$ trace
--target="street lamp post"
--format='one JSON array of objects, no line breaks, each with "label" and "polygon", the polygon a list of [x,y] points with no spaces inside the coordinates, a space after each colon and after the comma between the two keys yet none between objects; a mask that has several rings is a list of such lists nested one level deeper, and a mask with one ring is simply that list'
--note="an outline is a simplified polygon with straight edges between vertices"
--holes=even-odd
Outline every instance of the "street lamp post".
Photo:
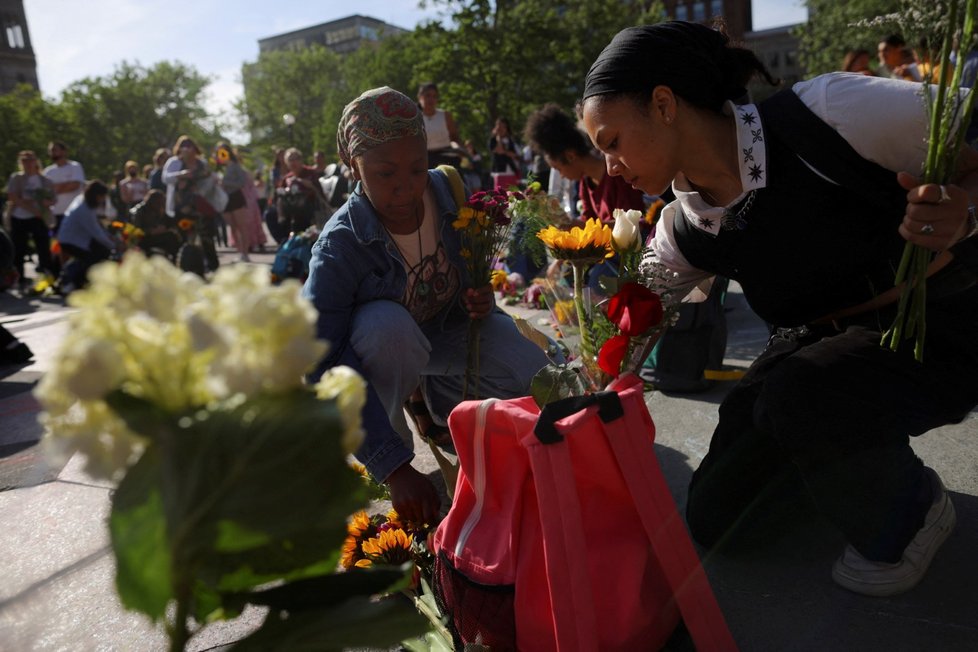
[{"label": "street lamp post", "polygon": [[287,126],[288,130],[289,138],[289,142],[290,146],[294,146],[294,126],[296,121],[296,117],[290,113],[285,113],[282,117],[283,123]]}]

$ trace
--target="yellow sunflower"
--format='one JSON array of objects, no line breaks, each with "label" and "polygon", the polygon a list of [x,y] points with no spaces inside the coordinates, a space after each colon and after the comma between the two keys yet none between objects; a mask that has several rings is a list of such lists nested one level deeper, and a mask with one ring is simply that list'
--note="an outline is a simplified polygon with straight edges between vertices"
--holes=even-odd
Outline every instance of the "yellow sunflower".
[{"label": "yellow sunflower", "polygon": [[406,533],[403,529],[393,528],[381,532],[375,537],[366,540],[362,543],[361,548],[366,557],[374,563],[397,565],[412,560],[412,552],[413,536]]},{"label": "yellow sunflower", "polygon": [[371,518],[365,511],[361,510],[353,515],[348,525],[348,534],[353,537],[361,539],[365,539],[373,536],[376,532],[376,527]]},{"label": "yellow sunflower", "polygon": [[387,512],[386,517],[388,523],[394,528],[400,529],[404,529],[404,524],[399,514],[395,509],[392,509]]},{"label": "yellow sunflower", "polygon": [[508,282],[508,274],[503,270],[493,270],[491,277],[491,284],[494,291],[501,291]]},{"label": "yellow sunflower", "polygon": [[359,561],[364,559],[359,542],[354,536],[348,536],[345,540],[341,549],[341,554],[340,563],[343,569],[349,570],[355,567]]},{"label": "yellow sunflower", "polygon": [[562,230],[554,226],[550,226],[538,232],[537,236],[548,248],[553,256],[558,259],[574,262],[596,261],[613,256],[612,241],[612,231],[610,227],[594,218],[587,220],[583,228],[576,226],[568,230]]}]

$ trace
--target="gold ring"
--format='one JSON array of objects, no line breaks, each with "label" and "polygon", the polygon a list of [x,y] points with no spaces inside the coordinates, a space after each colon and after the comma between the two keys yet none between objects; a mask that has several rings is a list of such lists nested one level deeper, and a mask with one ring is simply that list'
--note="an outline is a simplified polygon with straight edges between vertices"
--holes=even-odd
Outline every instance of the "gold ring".
[{"label": "gold ring", "polygon": [[925,235],[929,235],[934,233],[935,229],[931,224],[928,223],[923,225],[920,229],[920,233]]}]

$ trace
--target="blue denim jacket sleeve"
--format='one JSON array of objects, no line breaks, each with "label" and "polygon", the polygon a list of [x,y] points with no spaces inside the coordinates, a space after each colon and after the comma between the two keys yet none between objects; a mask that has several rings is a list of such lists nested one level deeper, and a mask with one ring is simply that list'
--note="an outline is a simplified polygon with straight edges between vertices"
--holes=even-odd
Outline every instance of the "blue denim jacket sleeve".
[{"label": "blue denim jacket sleeve", "polygon": [[[314,382],[329,368],[338,365],[348,365],[363,376],[362,364],[349,344],[349,333],[362,267],[356,263],[356,251],[347,245],[342,230],[327,230],[314,246],[308,277],[303,289],[303,295],[310,300],[318,310],[317,336],[330,342],[330,350],[309,378]],[[407,447],[392,426],[378,395],[368,381],[366,404],[362,412],[362,424],[366,438],[355,454],[373,477],[382,482],[397,468],[413,459],[414,455]]]}]

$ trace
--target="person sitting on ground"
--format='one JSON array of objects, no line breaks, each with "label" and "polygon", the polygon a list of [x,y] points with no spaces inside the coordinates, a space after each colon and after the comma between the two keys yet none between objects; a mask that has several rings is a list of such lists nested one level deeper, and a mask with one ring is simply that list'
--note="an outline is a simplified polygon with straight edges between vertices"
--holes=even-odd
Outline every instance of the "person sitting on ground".
[{"label": "person sitting on ground", "polygon": [[605,223],[613,224],[613,213],[615,208],[645,210],[643,191],[633,186],[620,176],[607,174],[605,158],[600,152],[596,151],[586,136],[578,127],[574,119],[557,105],[550,102],[529,115],[523,136],[533,148],[543,154],[548,165],[557,171],[565,178],[578,180],[578,193],[582,206],[580,221],[595,217]]},{"label": "person sitting on ground", "polygon": [[[604,156],[596,150],[571,116],[554,103],[548,103],[530,115],[525,126],[524,138],[534,149],[543,154],[547,164],[565,178],[578,180],[578,194],[581,206],[579,217],[581,222],[594,218],[613,226],[615,209],[645,211],[644,193],[620,176],[607,174]],[[606,261],[594,266],[589,274],[588,283],[593,292],[600,292],[600,276],[616,276],[615,263]],[[648,227],[644,226],[643,239],[649,235]]]},{"label": "person sitting on ground", "polygon": [[[704,546],[733,545],[738,525],[760,528],[768,501],[795,495],[785,484],[795,485],[843,533],[849,544],[831,570],[834,582],[854,592],[885,597],[916,586],[955,525],[955,510],[937,473],[923,464],[910,445],[910,437],[966,418],[978,402],[978,286],[975,271],[978,266],[978,151],[963,147],[949,185],[923,184],[913,174],[922,169],[928,134],[928,112],[915,84],[835,72],[797,83],[757,105],[735,103],[755,74],[776,83],[752,51],[731,45],[725,34],[697,23],[670,22],[622,30],[590,68],[585,84],[583,116],[590,138],[606,154],[608,172],[657,195],[671,185],[677,199],[665,208],[639,270],[644,283],[668,300],[678,300],[719,274],[738,281],[753,311],[778,328],[765,350],[723,401],[709,451],[694,474],[688,492],[687,518],[692,535]],[[888,292],[907,241],[938,253],[927,282],[926,340],[920,362],[909,340],[895,351],[881,347],[882,330],[895,321],[898,292]]]},{"label": "person sitting on ground", "polygon": [[319,209],[319,202],[326,203],[319,180],[320,173],[316,168],[304,165],[302,152],[293,147],[285,151],[285,160],[287,171],[282,181],[282,186],[278,193],[277,209],[280,222],[285,225],[288,233],[298,234],[312,225],[315,215]]},{"label": "person sitting on ground", "polygon": [[143,201],[136,205],[130,212],[130,219],[133,225],[143,231],[144,235],[140,243],[140,248],[151,255],[156,252],[163,252],[171,261],[175,261],[182,241],[173,219],[167,216],[165,210],[165,194],[159,190],[153,189],[148,192]]},{"label": "person sitting on ground", "polygon": [[94,265],[111,257],[120,245],[112,238],[99,221],[97,212],[105,203],[109,194],[109,188],[99,180],[94,180],[87,183],[83,195],[77,197],[69,207],[59,231],[59,240],[63,254],[72,258],[64,266],[61,277],[61,290],[66,294],[85,285],[87,281],[88,270]]},{"label": "person sitting on ground", "polygon": [[414,393],[419,430],[433,435],[430,424],[445,425],[449,412],[462,400],[469,321],[480,319],[481,354],[478,385],[481,397],[509,398],[526,395],[533,375],[549,362],[543,351],[520,334],[511,318],[495,306],[491,285],[472,287],[468,279],[457,232],[452,226],[458,208],[445,172],[428,169],[424,122],[418,106],[403,94],[384,86],[364,93],[345,107],[337,131],[338,149],[343,162],[351,168],[356,185],[348,201],[331,217],[313,248],[310,270],[303,292],[319,310],[318,335],[330,343],[330,351],[312,379],[331,366],[345,364],[361,372],[368,384],[368,400],[362,414],[366,439],[356,454],[374,478],[389,485],[394,508],[407,520],[419,523],[435,523],[441,505],[431,481],[412,466],[413,437],[405,419],[405,403]]}]

